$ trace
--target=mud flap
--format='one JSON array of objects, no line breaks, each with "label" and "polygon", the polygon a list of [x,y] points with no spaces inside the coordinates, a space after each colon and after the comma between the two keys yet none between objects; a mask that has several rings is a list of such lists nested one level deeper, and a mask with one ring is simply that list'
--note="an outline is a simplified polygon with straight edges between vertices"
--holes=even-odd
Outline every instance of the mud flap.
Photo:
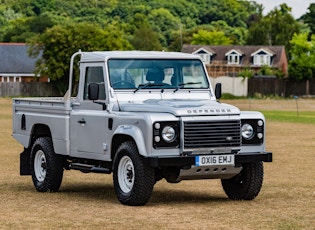
[{"label": "mud flap", "polygon": [[24,150],[20,155],[20,175],[31,175],[30,168],[30,149],[23,148],[25,149]]}]

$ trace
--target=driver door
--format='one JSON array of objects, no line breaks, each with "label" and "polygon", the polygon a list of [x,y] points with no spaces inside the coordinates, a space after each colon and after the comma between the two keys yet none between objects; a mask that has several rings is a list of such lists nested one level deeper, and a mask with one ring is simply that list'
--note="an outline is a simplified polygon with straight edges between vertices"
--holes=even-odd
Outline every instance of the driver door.
[{"label": "driver door", "polygon": [[70,131],[71,155],[76,157],[102,160],[106,160],[106,152],[108,148],[107,129],[108,131],[108,111],[103,110],[103,106],[90,100],[89,99],[88,94],[89,84],[94,83],[99,84],[99,91],[98,102],[107,103],[104,80],[104,67],[90,64],[84,64],[83,62],[81,69],[85,73],[83,77],[84,80],[80,79],[80,84],[85,84],[79,91],[77,99],[80,103],[75,103],[73,110],[70,116]]}]

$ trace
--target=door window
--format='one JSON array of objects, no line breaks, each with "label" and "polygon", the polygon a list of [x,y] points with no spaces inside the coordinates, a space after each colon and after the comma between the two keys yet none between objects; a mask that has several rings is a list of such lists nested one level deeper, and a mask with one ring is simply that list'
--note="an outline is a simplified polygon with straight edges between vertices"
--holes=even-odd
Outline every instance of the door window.
[{"label": "door window", "polygon": [[85,73],[86,73],[85,77],[84,92],[84,97],[83,95],[84,100],[88,100],[88,88],[91,83],[95,83],[99,85],[99,100],[105,100],[105,87],[104,80],[103,67],[99,66],[92,66],[90,67],[86,67],[86,69]]}]

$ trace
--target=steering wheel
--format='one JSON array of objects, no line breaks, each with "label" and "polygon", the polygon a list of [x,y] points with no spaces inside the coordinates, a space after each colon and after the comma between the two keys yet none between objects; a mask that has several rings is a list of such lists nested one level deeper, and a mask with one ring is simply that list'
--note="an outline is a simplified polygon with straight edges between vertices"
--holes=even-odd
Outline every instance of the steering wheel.
[{"label": "steering wheel", "polygon": [[112,84],[112,87],[115,88],[134,88],[134,84],[131,83],[131,82],[123,80],[119,81],[117,81]]}]

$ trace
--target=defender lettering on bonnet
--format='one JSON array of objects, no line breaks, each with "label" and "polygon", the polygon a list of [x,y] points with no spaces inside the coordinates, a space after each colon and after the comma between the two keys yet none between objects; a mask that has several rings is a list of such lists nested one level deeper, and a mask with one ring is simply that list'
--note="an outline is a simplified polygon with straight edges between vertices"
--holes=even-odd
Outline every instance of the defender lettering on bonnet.
[{"label": "defender lettering on bonnet", "polygon": [[[31,175],[35,188],[42,192],[50,191],[57,192],[61,186],[64,170],[79,170],[85,173],[89,172],[113,174],[113,182],[116,196],[123,205],[145,205],[151,197],[155,183],[162,179],[175,184],[183,180],[208,179],[220,179],[225,193],[229,198],[239,200],[252,200],[259,194],[263,181],[263,162],[272,162],[272,153],[265,151],[265,119],[262,113],[241,111],[234,106],[219,102],[221,91],[221,84],[216,84],[214,93],[203,63],[199,56],[184,53],[133,51],[97,51],[93,52],[77,52],[71,58],[68,90],[63,98],[13,98],[13,137],[22,144],[24,150],[20,157],[20,175]],[[76,72],[80,73],[79,83],[76,96],[72,98],[73,86],[74,60],[80,57],[79,68]]]},{"label": "defender lettering on bonnet", "polygon": [[200,109],[198,110],[187,110],[187,113],[190,114],[207,114],[222,113],[230,113],[232,112],[231,109]]}]

